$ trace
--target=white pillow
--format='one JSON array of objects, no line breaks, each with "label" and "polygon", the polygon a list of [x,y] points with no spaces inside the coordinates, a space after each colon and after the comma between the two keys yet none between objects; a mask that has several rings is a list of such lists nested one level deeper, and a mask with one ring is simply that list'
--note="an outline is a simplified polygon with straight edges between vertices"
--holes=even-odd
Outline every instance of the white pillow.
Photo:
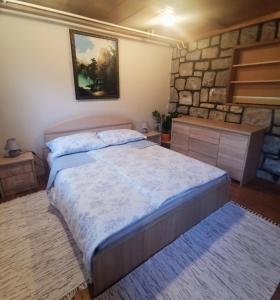
[{"label": "white pillow", "polygon": [[132,130],[128,129],[116,129],[114,130],[110,130],[99,132],[97,134],[100,139],[108,146],[113,145],[117,145],[124,144],[130,142],[146,139],[146,136],[137,131]]},{"label": "white pillow", "polygon": [[86,132],[82,133],[74,134],[56,138],[48,142],[47,143],[48,148],[51,150],[53,157],[58,157],[64,155],[76,153],[81,152],[86,152],[88,151],[102,148],[106,146],[102,140],[97,137],[96,133],[92,132]]}]

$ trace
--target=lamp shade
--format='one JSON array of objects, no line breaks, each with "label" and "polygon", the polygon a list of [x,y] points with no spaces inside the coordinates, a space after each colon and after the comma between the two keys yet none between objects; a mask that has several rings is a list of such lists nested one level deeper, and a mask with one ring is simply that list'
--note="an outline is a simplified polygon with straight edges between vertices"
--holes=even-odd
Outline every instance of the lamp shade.
[{"label": "lamp shade", "polygon": [[17,143],[16,139],[12,138],[11,138],[7,140],[4,150],[5,150],[6,156],[13,156],[11,157],[18,156],[21,152],[21,150],[18,144]]},{"label": "lamp shade", "polygon": [[5,150],[7,151],[16,150],[20,150],[20,148],[18,144],[17,143],[16,139],[12,138],[8,139],[5,146]]},{"label": "lamp shade", "polygon": [[142,122],[141,128],[141,132],[145,133],[148,132],[148,124],[146,122]]}]

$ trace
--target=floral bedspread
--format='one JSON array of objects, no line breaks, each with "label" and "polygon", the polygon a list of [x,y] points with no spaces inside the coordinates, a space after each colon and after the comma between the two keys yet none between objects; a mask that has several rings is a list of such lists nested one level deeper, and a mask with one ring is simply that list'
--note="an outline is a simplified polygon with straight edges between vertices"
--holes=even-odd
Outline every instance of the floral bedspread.
[{"label": "floral bedspread", "polygon": [[116,146],[88,152],[96,159],[90,163],[60,171],[55,179],[55,183],[49,194],[51,203],[58,209],[63,216],[78,246],[83,253],[84,261],[88,274],[88,280],[91,281],[92,267],[91,261],[96,249],[104,240],[125,227],[133,224],[146,215],[151,213],[168,200],[176,199],[176,196],[190,192],[192,188],[199,186],[225,175],[224,171],[190,158],[158,146],[149,147],[141,149],[126,146]]},{"label": "floral bedspread", "polygon": [[104,165],[112,167],[120,176],[125,178],[132,185],[151,200],[153,204],[160,205],[165,201],[173,198],[176,196],[181,196],[195,187],[200,186],[214,179],[226,174],[226,172],[222,170],[192,158],[156,145],[154,146],[145,148],[140,150],[136,148],[120,146],[111,147],[104,149],[89,152],[90,156],[99,161],[103,161]]}]

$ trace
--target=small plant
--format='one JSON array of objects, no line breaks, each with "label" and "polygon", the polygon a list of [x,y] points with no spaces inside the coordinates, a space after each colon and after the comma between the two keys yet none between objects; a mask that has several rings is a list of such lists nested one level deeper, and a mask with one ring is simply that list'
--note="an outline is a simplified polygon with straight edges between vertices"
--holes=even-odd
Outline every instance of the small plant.
[{"label": "small plant", "polygon": [[156,110],[152,112],[152,114],[154,122],[154,129],[157,131],[161,131],[161,123],[162,117],[160,113],[158,113],[160,112]]},{"label": "small plant", "polygon": [[162,114],[162,116],[159,112],[159,111],[156,110],[152,112],[152,114],[155,124],[156,122],[155,126],[157,129],[157,130],[162,132],[163,133],[170,134],[172,125],[172,119],[178,116],[178,114],[177,112],[166,114],[168,115]]},{"label": "small plant", "polygon": [[172,124],[172,119],[177,117],[178,115],[178,113],[176,112],[172,113],[171,113],[165,116],[166,115],[162,115],[162,132],[165,133],[169,133],[171,132]]},{"label": "small plant", "polygon": [[162,118],[162,133],[170,133],[171,129],[172,120],[170,115],[164,115],[163,113]]}]

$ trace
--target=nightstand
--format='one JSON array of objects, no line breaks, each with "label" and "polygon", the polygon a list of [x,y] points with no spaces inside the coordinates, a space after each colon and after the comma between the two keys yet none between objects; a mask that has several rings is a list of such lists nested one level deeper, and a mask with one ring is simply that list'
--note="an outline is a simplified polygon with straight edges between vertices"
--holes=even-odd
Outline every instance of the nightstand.
[{"label": "nightstand", "polygon": [[0,190],[1,198],[14,194],[37,188],[37,179],[34,166],[34,158],[32,152],[26,152],[13,158],[0,157]]},{"label": "nightstand", "polygon": [[161,143],[161,133],[156,131],[149,131],[146,133],[143,134],[148,138],[146,139],[152,142],[156,143],[160,145]]}]

